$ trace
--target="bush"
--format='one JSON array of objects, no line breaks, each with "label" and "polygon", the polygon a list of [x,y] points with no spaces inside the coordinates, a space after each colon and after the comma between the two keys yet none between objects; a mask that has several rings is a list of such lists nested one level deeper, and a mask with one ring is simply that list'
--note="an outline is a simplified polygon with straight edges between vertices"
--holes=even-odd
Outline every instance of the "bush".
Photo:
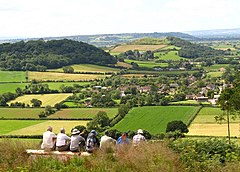
[{"label": "bush", "polygon": [[185,124],[181,121],[172,121],[167,124],[166,132],[173,132],[178,130],[179,131],[183,133],[188,133],[189,130],[188,129],[186,124]]}]

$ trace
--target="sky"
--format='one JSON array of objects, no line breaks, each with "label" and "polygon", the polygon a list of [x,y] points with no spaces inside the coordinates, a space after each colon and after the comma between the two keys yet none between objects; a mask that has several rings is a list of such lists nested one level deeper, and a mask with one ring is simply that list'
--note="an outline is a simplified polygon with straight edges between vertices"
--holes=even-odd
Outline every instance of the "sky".
[{"label": "sky", "polygon": [[171,32],[178,32],[200,30],[223,29],[240,28],[240,9],[240,0],[0,0],[0,38],[11,38],[15,37],[24,38],[36,38],[52,36],[88,35],[93,34],[131,33]]}]

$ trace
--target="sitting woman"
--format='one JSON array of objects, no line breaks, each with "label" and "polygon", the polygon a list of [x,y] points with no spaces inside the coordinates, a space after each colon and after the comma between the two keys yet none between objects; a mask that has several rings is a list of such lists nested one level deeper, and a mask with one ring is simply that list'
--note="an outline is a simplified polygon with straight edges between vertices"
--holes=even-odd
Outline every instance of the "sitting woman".
[{"label": "sitting woman", "polygon": [[76,129],[74,129],[73,128],[72,133],[70,144],[70,151],[75,152],[79,152],[80,150],[80,145],[78,145],[82,142],[85,142],[85,140],[82,136],[78,135],[80,134],[80,131]]}]

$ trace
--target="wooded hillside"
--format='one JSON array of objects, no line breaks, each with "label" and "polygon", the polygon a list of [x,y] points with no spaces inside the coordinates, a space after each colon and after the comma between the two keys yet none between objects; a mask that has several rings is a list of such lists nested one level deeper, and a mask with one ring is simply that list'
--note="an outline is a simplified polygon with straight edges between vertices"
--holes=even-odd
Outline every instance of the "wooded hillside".
[{"label": "wooded hillside", "polygon": [[86,63],[103,65],[110,64],[114,64],[117,62],[116,58],[102,50],[86,43],[80,42],[65,39],[61,40],[43,41],[45,40],[30,41],[26,42],[22,41],[12,44],[8,43],[2,44],[0,46],[0,68],[7,70],[22,70],[43,71],[50,68],[57,68],[62,67],[67,65],[78,64]]}]

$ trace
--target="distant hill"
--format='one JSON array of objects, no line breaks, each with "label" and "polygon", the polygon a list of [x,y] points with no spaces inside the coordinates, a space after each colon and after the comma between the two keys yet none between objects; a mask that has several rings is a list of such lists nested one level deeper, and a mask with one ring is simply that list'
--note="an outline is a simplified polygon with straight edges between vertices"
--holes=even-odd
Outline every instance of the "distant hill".
[{"label": "distant hill", "polygon": [[[106,47],[113,46],[129,42],[133,41],[137,39],[149,37],[150,38],[164,38],[170,36],[181,38],[187,40],[195,40],[199,39],[195,37],[185,33],[177,32],[169,32],[163,33],[156,32],[152,33],[131,33],[113,34],[109,34],[89,35],[77,35],[73,36],[53,37],[46,37],[42,39],[45,40],[55,40],[68,39],[76,41],[83,42],[99,47]],[[15,42],[21,40],[19,39],[12,39],[10,40],[0,40],[0,43],[7,42]],[[34,39],[32,38],[30,39],[24,39],[27,40],[38,40],[39,38]]]},{"label": "distant hill", "polygon": [[17,42],[12,44],[8,43],[0,44],[0,68],[7,70],[21,70],[44,71],[47,69],[55,68],[59,68],[65,66],[75,64],[85,64],[83,63],[103,65],[112,64],[118,63],[117,62],[116,58],[107,53],[101,49],[89,44],[81,42],[70,40],[65,39],[61,40],[56,40],[46,41],[42,40],[24,42],[24,41]]},{"label": "distant hill", "polygon": [[240,28],[235,28],[237,29],[224,29],[208,30],[193,31],[185,32],[185,33],[189,34],[195,37],[197,37],[201,39],[218,40],[229,40],[240,39]]}]

